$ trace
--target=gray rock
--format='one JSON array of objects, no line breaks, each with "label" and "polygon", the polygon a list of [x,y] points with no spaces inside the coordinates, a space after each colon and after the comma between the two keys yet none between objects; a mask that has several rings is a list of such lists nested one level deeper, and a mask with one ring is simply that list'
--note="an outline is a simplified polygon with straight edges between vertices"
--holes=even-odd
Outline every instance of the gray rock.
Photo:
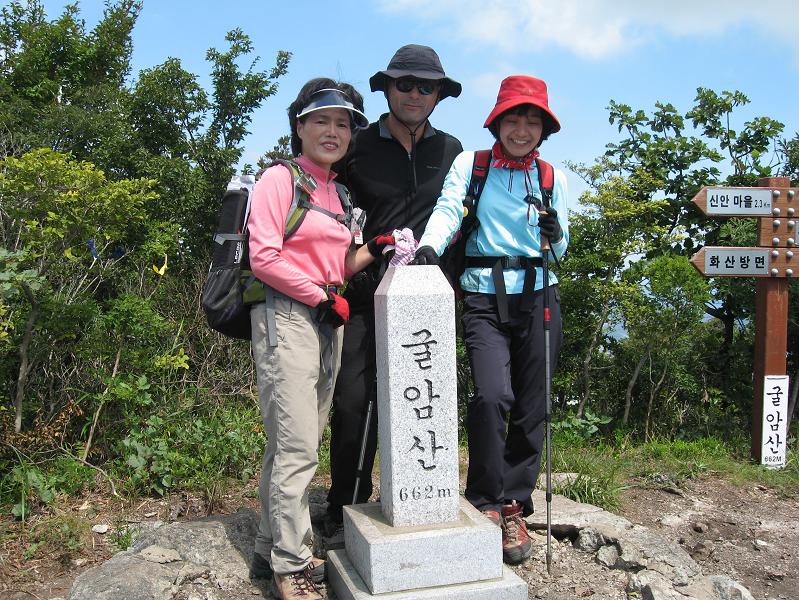
[{"label": "gray rock", "polygon": [[755,600],[751,593],[739,583],[724,575],[714,575],[709,577],[715,591],[719,600]]},{"label": "gray rock", "polygon": [[252,595],[254,588],[248,578],[248,562],[252,554],[258,518],[255,512],[249,509],[242,509],[237,514],[191,522],[173,523],[143,534],[128,550],[117,554],[104,564],[86,571],[77,577],[65,600],[165,600],[197,598],[208,600],[230,600]]},{"label": "gray rock", "polygon": [[614,568],[619,557],[619,553],[617,547],[612,544],[608,544],[599,549],[596,556],[596,559],[598,563],[608,568]]},{"label": "gray rock", "polygon": [[[703,577],[699,566],[681,545],[664,539],[643,526],[634,525],[628,520],[591,505],[583,504],[555,495],[552,501],[552,533],[559,538],[574,539],[576,547],[589,551],[597,547],[596,562],[610,568],[629,571],[628,588],[630,592],[645,600],[748,600],[752,595],[740,584],[725,576]],[[546,527],[545,497],[541,491],[534,491],[532,496],[537,512],[527,517],[528,526],[540,530]],[[699,548],[699,558],[705,553],[709,556],[714,550],[713,545],[708,542],[706,547]]]},{"label": "gray rock", "polygon": [[627,570],[636,571],[646,569],[658,572],[670,580],[675,585],[687,585],[690,579],[700,574],[699,567],[686,551],[673,542],[667,541],[651,532],[645,527],[636,525],[617,541],[621,553],[616,566]]},{"label": "gray rock", "polygon": [[[158,526],[150,530],[130,527],[139,536],[127,551],[121,552],[105,563],[78,575],[65,600],[237,600],[269,594],[249,582],[247,565],[252,554],[258,519],[255,511],[244,509],[233,515]],[[628,571],[628,594],[643,600],[755,600],[745,587],[728,577],[719,575],[703,576],[696,562],[677,544],[667,541],[645,528],[593,506],[579,503],[555,495],[553,502],[554,563],[558,564],[565,553],[560,550],[575,540],[574,545],[587,550],[596,547],[596,561],[604,567]],[[541,514],[535,514],[527,519],[533,528],[543,529]],[[533,494],[539,513],[543,513],[544,497]],[[587,593],[591,583],[575,579],[573,585],[585,587]],[[545,590],[541,590],[545,599],[549,597]],[[772,578],[780,579],[776,570]]]},{"label": "gray rock", "polygon": [[140,556],[146,560],[160,564],[164,564],[181,560],[180,554],[176,550],[169,548],[164,548],[155,544],[154,544],[141,551]]},{"label": "gray rock", "polygon": [[686,600],[685,596],[675,590],[669,580],[661,574],[657,572],[648,570],[644,570],[637,573],[631,574],[628,580],[628,585],[627,589],[628,593],[633,593],[637,594],[644,600]]},{"label": "gray rock", "polygon": [[576,548],[583,551],[592,553],[596,551],[607,543],[607,541],[604,535],[592,527],[586,527],[580,531],[574,544]]},{"label": "gray rock", "polygon": [[766,549],[769,545],[768,543],[764,541],[759,539],[755,539],[752,543],[755,550],[760,551]]},{"label": "gray rock", "polygon": [[700,533],[704,533],[708,531],[708,525],[703,522],[699,521],[694,523],[692,527],[694,531]]},{"label": "gray rock", "polygon": [[[591,527],[599,532],[609,541],[614,541],[623,535],[625,531],[632,528],[633,524],[625,518],[615,515],[595,506],[576,502],[559,495],[554,495],[552,503],[552,533],[559,538],[568,537],[574,540],[583,528]],[[537,511],[527,517],[526,521],[532,529],[546,529],[545,493],[537,489],[532,495],[532,499]]]},{"label": "gray rock", "polygon": [[714,553],[715,549],[713,543],[709,541],[699,541],[690,551],[690,555],[696,560],[702,561],[706,560]]},{"label": "gray rock", "polygon": [[699,577],[688,586],[679,590],[684,594],[686,599],[695,600],[755,600],[749,591],[737,582],[726,576],[720,575],[714,575],[706,577]]}]

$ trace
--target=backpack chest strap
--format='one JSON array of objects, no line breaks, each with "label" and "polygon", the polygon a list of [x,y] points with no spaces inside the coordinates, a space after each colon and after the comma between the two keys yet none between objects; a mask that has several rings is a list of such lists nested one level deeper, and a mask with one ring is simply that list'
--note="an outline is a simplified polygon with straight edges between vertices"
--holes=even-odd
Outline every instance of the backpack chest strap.
[{"label": "backpack chest strap", "polygon": [[335,220],[340,223],[345,224],[348,218],[346,213],[335,213],[311,202],[309,198],[305,197],[299,199],[298,204],[300,208],[319,212]]}]

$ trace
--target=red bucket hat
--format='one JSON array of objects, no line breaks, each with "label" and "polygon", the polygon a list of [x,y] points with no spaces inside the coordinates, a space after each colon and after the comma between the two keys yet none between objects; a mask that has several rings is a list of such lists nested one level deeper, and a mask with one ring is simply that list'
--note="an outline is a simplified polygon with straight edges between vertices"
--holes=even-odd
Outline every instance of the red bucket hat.
[{"label": "red bucket hat", "polygon": [[497,102],[485,122],[484,127],[488,127],[502,113],[519,105],[530,104],[540,108],[552,121],[552,133],[559,131],[561,127],[557,119],[548,106],[548,96],[546,83],[542,80],[529,76],[516,75],[505,78],[501,83],[497,98]]}]

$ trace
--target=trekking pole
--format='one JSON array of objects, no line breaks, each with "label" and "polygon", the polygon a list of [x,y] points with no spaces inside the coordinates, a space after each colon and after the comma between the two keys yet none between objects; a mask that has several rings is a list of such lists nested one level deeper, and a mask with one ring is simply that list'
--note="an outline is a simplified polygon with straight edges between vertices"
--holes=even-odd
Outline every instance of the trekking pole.
[{"label": "trekking pole", "polygon": [[547,574],[551,574],[552,551],[551,540],[552,471],[551,460],[551,425],[552,417],[551,394],[550,336],[550,323],[548,261],[548,254],[551,249],[548,237],[541,236],[541,245],[543,280],[543,302],[544,306],[543,319],[545,354],[545,386],[546,408],[545,416],[546,456],[546,501],[547,523],[547,543],[546,558]]},{"label": "trekking pole", "polygon": [[369,434],[376,393],[376,376],[374,387],[375,394],[370,395],[365,418],[359,456],[353,493],[352,504],[356,504],[364,465],[366,448]]}]

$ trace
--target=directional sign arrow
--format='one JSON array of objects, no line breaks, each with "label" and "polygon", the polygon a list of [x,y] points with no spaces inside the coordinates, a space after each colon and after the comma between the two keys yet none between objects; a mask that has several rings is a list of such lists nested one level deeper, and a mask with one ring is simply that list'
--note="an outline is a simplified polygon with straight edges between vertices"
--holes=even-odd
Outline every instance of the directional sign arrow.
[{"label": "directional sign arrow", "polygon": [[700,273],[708,277],[791,277],[799,274],[799,252],[795,255],[793,251],[783,248],[731,247],[710,247],[701,248],[690,260]]},{"label": "directional sign arrow", "polygon": [[692,198],[692,202],[706,215],[711,216],[766,217],[775,216],[775,208],[782,217],[787,215],[789,209],[798,209],[799,203],[797,196],[797,188],[757,188],[705,186]]}]

